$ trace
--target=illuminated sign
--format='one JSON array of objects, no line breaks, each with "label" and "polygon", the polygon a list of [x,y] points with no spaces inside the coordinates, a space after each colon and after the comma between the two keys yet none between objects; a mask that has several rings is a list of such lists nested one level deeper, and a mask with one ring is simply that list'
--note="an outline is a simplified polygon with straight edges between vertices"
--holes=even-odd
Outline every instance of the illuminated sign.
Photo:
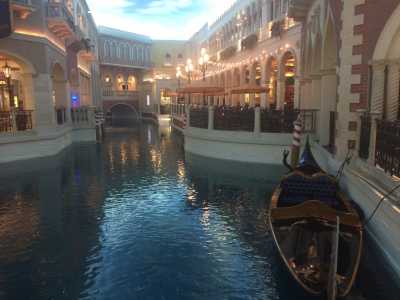
[{"label": "illuminated sign", "polygon": [[10,0],[0,0],[0,38],[5,38],[12,34],[12,18]]}]

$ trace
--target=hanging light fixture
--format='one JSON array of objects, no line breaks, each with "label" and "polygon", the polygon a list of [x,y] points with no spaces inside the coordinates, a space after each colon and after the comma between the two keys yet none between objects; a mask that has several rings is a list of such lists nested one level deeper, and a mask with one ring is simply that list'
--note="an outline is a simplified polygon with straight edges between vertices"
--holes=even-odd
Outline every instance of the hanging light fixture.
[{"label": "hanging light fixture", "polygon": [[8,64],[7,60],[6,59],[5,65],[3,67],[3,71],[5,75],[6,78],[10,78],[11,76],[12,69]]}]

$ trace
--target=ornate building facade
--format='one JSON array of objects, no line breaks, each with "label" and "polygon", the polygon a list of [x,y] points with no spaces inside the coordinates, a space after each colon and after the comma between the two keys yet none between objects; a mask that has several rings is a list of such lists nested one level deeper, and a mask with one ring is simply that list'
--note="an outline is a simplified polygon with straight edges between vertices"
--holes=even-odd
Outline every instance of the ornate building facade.
[{"label": "ornate building facade", "polygon": [[152,58],[151,53],[152,45],[152,41],[149,37],[100,26],[99,31],[100,64],[102,88],[102,108],[110,118],[117,115],[139,120],[143,99],[142,101],[141,93],[143,89],[143,81],[144,75],[152,68]]},{"label": "ornate building facade", "polygon": [[[7,161],[57,153],[60,149],[69,144],[80,126],[90,127],[88,107],[100,102],[98,90],[99,81],[97,29],[84,0],[57,1],[53,0],[29,0],[27,1],[2,1],[6,6],[1,9],[10,9],[11,29],[10,34],[0,39],[0,149],[2,159]],[[40,150],[45,143],[45,151]],[[44,144],[39,143],[44,140]]]}]

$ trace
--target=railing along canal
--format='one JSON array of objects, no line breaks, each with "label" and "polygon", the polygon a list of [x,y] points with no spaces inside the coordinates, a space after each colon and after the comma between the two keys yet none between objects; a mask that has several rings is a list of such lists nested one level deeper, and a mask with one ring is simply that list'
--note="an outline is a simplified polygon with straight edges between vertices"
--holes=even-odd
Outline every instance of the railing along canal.
[{"label": "railing along canal", "polygon": [[308,133],[315,133],[317,120],[317,110],[293,110],[289,111],[277,110],[262,110],[258,107],[254,108],[246,106],[236,107],[230,107],[223,106],[219,107],[211,107],[209,110],[207,107],[193,108],[190,111],[190,126],[205,129],[232,131],[256,132],[271,133],[293,133],[293,124],[300,115],[303,126],[303,132]]},{"label": "railing along canal", "polygon": [[89,121],[89,109],[86,107],[81,107],[77,108],[71,108],[71,119],[72,123],[76,124],[83,123],[88,123]]},{"label": "railing along canal", "polygon": [[388,173],[393,176],[400,176],[400,121],[391,121],[377,120],[377,132],[376,141],[375,160],[375,164],[381,167]]},{"label": "railing along canal", "polygon": [[229,107],[221,106],[215,110],[214,115],[214,129],[217,130],[240,131],[250,131],[250,132],[254,130],[255,116],[255,112],[254,108],[244,107]]},{"label": "railing along canal", "polygon": [[0,111],[0,133],[31,130],[33,126],[32,121],[32,110],[15,110],[13,111]]},{"label": "railing along canal", "polygon": [[207,129],[208,127],[209,120],[208,119],[208,107],[192,107],[190,111],[190,126],[193,127]]}]

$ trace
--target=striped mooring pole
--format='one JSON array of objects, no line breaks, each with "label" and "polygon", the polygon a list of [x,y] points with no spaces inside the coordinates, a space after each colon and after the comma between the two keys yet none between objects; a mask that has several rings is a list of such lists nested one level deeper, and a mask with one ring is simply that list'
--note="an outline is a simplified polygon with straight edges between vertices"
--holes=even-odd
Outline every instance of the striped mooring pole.
[{"label": "striped mooring pole", "polygon": [[297,167],[299,163],[300,153],[301,143],[302,123],[300,113],[297,119],[294,123],[293,141],[292,146],[291,164],[293,168]]}]

